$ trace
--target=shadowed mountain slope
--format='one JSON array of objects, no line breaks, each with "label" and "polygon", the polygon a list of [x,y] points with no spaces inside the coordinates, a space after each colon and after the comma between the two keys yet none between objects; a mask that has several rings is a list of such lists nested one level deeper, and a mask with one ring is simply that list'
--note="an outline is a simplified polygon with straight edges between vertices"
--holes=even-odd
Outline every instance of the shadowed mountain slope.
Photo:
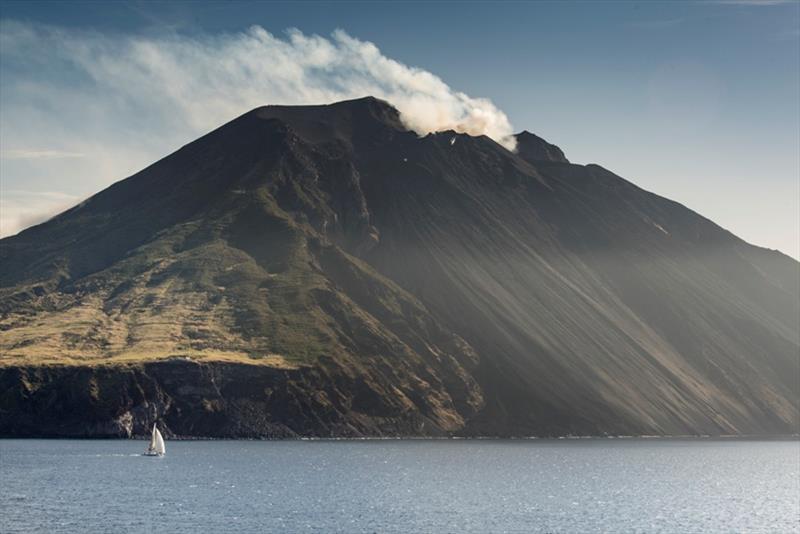
[{"label": "shadowed mountain slope", "polygon": [[780,253],[751,246],[685,207],[640,189],[599,166],[570,164],[559,148],[528,132],[520,133],[515,155],[488,138],[442,132],[421,138],[405,129],[396,110],[383,101],[368,98],[325,106],[269,106],[253,110],[46,223],[0,241],[0,433],[6,435],[126,435],[140,433],[156,418],[173,434],[241,436],[667,434],[785,434],[798,432],[800,264]]}]

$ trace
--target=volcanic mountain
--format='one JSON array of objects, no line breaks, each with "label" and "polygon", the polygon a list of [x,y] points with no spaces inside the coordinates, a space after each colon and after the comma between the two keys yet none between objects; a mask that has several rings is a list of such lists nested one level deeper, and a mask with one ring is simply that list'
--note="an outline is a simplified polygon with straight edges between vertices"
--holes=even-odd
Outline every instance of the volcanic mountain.
[{"label": "volcanic mountain", "polygon": [[322,106],[261,106],[48,221],[0,241],[0,436],[127,436],[143,433],[156,420],[168,435],[250,437],[337,436],[480,436],[797,434],[800,421],[800,264],[781,253],[752,246],[689,209],[641,189],[600,166],[571,164],[559,148],[523,131],[513,153],[488,138],[447,131],[421,137],[405,128],[398,112],[386,102],[369,98]]}]

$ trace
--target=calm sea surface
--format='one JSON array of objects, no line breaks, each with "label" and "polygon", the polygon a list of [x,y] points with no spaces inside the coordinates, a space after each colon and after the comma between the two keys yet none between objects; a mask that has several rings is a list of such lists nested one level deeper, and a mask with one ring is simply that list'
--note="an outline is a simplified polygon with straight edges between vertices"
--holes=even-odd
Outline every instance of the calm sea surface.
[{"label": "calm sea surface", "polygon": [[141,457],[144,441],[0,440],[0,531],[5,532],[326,532],[670,532],[753,532],[784,533],[800,531],[800,441],[631,440],[413,441],[167,442],[166,458]]}]

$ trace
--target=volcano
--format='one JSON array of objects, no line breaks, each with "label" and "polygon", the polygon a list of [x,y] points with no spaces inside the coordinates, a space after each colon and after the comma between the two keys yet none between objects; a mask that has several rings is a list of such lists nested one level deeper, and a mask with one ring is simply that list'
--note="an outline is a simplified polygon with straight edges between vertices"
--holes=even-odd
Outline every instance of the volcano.
[{"label": "volcano", "polygon": [[155,421],[168,436],[254,437],[669,435],[756,435],[797,433],[800,425],[800,263],[778,252],[752,246],[682,205],[643,190],[600,166],[571,164],[560,148],[529,132],[519,133],[514,153],[489,138],[444,131],[422,137],[407,129],[395,107],[374,97],[321,106],[268,106],[254,109],[48,221],[0,241],[0,436],[98,437],[144,435]]}]

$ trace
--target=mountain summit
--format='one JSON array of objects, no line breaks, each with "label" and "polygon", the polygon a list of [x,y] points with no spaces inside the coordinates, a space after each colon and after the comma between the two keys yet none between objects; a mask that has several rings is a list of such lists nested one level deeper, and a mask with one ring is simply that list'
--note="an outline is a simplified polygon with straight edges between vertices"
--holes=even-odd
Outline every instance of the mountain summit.
[{"label": "mountain summit", "polygon": [[517,143],[517,151],[518,155],[529,162],[544,162],[569,163],[562,150],[557,146],[549,143],[538,136],[527,131],[523,131],[515,136]]},{"label": "mountain summit", "polygon": [[0,436],[123,436],[145,433],[155,419],[169,435],[249,437],[443,435],[490,436],[752,434],[785,434],[798,432],[800,264],[780,253],[754,247],[681,205],[645,191],[597,165],[572,165],[559,148],[528,132],[519,133],[514,154],[487,137],[443,132],[420,137],[403,126],[401,114],[385,101],[367,98],[322,106],[264,106],[247,113],[49,221],[0,242]]}]

